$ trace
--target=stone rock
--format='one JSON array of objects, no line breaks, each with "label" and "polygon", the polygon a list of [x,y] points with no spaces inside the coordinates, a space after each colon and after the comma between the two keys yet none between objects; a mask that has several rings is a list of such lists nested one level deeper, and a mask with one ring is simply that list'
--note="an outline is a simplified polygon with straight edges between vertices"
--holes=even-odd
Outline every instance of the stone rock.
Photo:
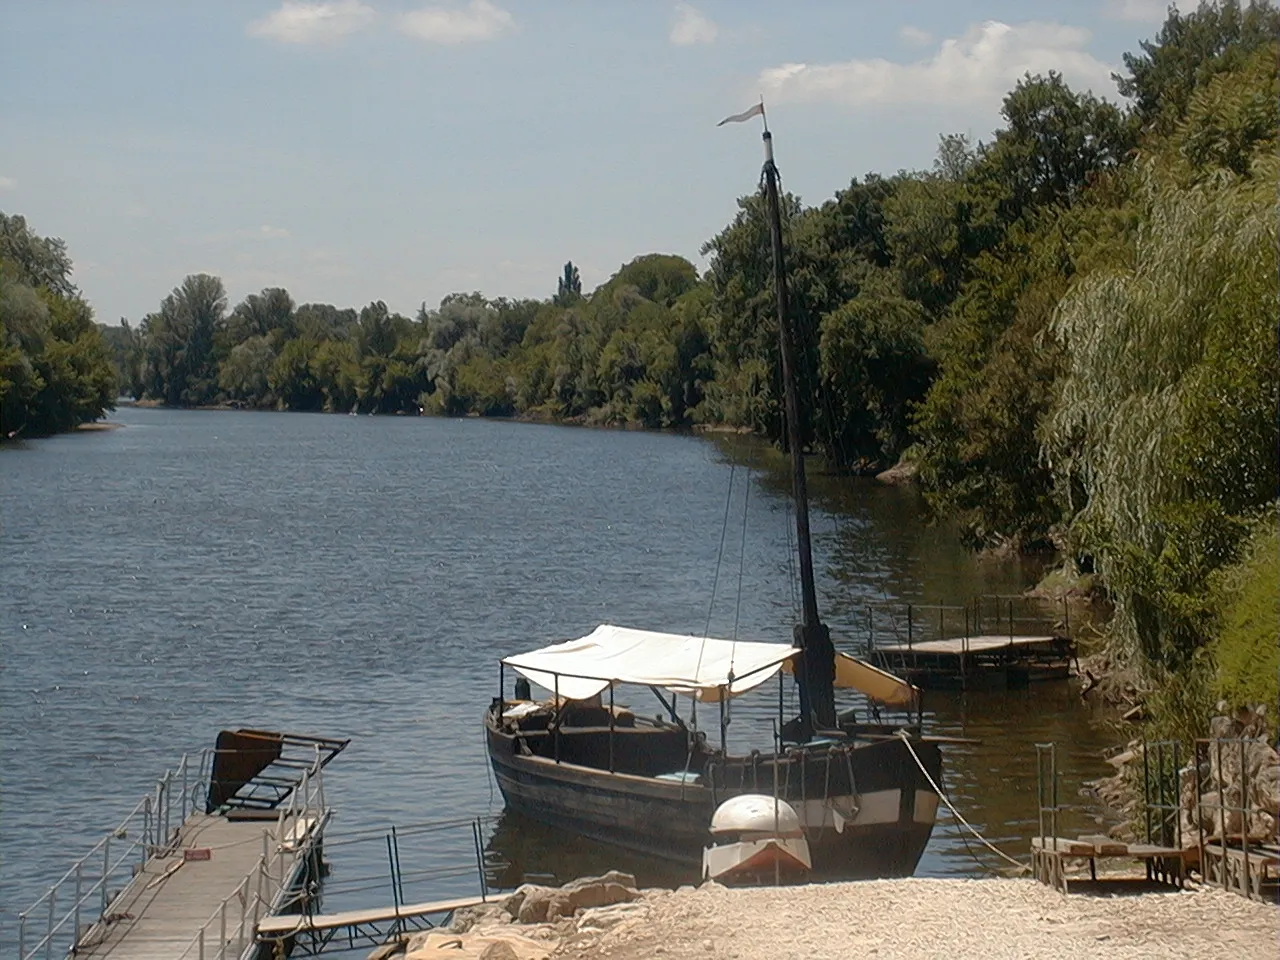
[{"label": "stone rock", "polygon": [[895,465],[877,474],[874,478],[881,483],[889,485],[903,485],[913,483],[918,473],[917,463],[900,460]]},{"label": "stone rock", "polygon": [[558,892],[550,888],[531,886],[526,892],[520,902],[515,916],[520,924],[531,924],[545,922],[548,917],[548,908],[553,895]]},{"label": "stone rock", "polygon": [[409,950],[402,960],[546,960],[552,951],[552,945],[530,939],[508,930],[480,935],[473,932],[457,934],[432,931],[417,935],[410,941]]},{"label": "stone rock", "polygon": [[613,929],[626,921],[642,920],[648,916],[649,906],[640,902],[622,902],[585,911],[578,917],[576,925],[577,932],[601,932]]},{"label": "stone rock", "polygon": [[498,902],[478,905],[474,907],[466,907],[456,911],[447,927],[448,931],[454,933],[466,933],[481,925],[488,926],[511,922],[513,917],[506,907],[507,901]]},{"label": "stone rock", "polygon": [[377,947],[368,954],[367,960],[390,960],[394,957],[398,957],[405,953],[408,945],[407,941],[403,939],[399,939],[381,945]]},{"label": "stone rock", "polygon": [[503,903],[503,907],[523,924],[543,923],[574,915],[578,910],[594,908],[637,899],[640,895],[636,889],[634,876],[616,871],[610,871],[602,876],[581,878],[558,888],[550,888],[533,885],[524,885]]}]

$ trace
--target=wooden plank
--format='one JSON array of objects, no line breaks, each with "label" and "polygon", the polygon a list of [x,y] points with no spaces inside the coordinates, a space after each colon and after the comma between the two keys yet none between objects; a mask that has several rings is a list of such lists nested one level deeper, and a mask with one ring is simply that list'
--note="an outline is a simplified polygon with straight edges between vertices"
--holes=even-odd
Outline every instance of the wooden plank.
[{"label": "wooden plank", "polygon": [[1042,838],[1036,837],[1031,840],[1032,851],[1039,851],[1054,852],[1065,855],[1091,857],[1095,855],[1095,849],[1092,843],[1065,838],[1049,837]]},{"label": "wooden plank", "polygon": [[1092,845],[1095,855],[1101,857],[1122,857],[1128,855],[1129,845],[1122,841],[1118,841],[1105,835],[1082,835],[1077,838],[1080,843]]},{"label": "wooden plank", "polygon": [[909,645],[904,642],[897,643],[875,644],[875,652],[955,655],[982,653],[1015,648],[1027,650],[1039,647],[1050,648],[1059,640],[1051,636],[1015,636],[984,635],[967,638],[955,638],[919,641]]},{"label": "wooden plank", "polygon": [[284,915],[265,918],[258,923],[259,938],[280,938],[308,932],[318,932],[365,924],[386,922],[405,917],[414,917],[448,913],[487,902],[483,895],[412,904],[348,911],[332,914],[298,915]]}]

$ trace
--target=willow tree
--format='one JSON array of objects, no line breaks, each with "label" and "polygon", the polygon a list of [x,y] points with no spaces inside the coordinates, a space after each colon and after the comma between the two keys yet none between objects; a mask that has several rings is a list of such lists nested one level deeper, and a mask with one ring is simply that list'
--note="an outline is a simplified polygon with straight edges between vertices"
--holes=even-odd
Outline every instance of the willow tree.
[{"label": "willow tree", "polygon": [[1275,181],[1280,165],[1268,155],[1244,178],[1221,170],[1188,187],[1153,164],[1142,171],[1141,213],[1133,268],[1094,272],[1075,285],[1061,303],[1051,327],[1065,349],[1066,365],[1055,410],[1047,421],[1047,443],[1076,513],[1074,529],[1082,547],[1093,554],[1118,606],[1114,631],[1158,666],[1184,668],[1214,629],[1209,583],[1212,572],[1235,559],[1251,518],[1276,499],[1277,402],[1280,398],[1280,363],[1277,358]]}]

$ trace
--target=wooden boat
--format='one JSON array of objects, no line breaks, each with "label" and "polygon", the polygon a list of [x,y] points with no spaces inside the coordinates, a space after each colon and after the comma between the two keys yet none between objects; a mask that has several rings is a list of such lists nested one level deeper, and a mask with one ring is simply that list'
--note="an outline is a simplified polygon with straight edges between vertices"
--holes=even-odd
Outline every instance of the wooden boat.
[{"label": "wooden boat", "polygon": [[[810,545],[806,481],[793,372],[794,336],[787,319],[777,173],[766,126],[764,180],[771,228],[788,443],[791,455],[803,617],[794,629],[793,644],[742,642],[602,625],[590,635],[503,659],[502,663],[553,694],[547,701],[532,701],[526,689],[507,699],[504,677],[485,717],[488,754],[507,808],[564,830],[643,853],[697,865],[711,839],[710,825],[716,809],[729,797],[768,791],[794,807],[810,850],[815,875],[848,878],[905,876],[913,873],[935,822],[942,762],[938,742],[920,736],[917,689],[888,673],[836,651],[818,614]],[[780,728],[770,749],[734,755],[726,747],[724,704],[786,671],[795,676],[800,715]],[[916,722],[899,726],[858,724],[835,713],[835,687],[858,688],[872,700],[916,712]],[[678,694],[721,706],[720,747],[681,720],[674,703]],[[614,690],[620,683],[650,687],[668,709],[669,717],[644,718],[615,705]]]}]

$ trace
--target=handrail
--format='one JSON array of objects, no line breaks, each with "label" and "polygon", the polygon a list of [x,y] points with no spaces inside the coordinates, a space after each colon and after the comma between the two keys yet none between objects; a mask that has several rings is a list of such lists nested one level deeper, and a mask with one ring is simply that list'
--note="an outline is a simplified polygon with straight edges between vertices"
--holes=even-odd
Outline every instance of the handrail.
[{"label": "handrail", "polygon": [[[309,825],[305,833],[291,841],[286,838],[286,823],[296,825],[304,813],[317,812],[323,820],[328,813],[323,790],[323,763],[318,745],[313,763],[303,774],[298,786],[290,793],[288,804],[276,821],[274,850],[268,851],[271,841],[271,831],[263,831],[263,852],[255,865],[202,925],[175,960],[239,960],[254,947],[258,922],[263,917],[278,913],[296,897],[286,875],[286,864],[291,854],[295,865],[306,862],[320,834],[315,824]],[[275,892],[268,900],[264,891],[270,887],[274,879]],[[217,940],[210,944],[215,929]],[[298,844],[296,849],[291,849],[290,842]]]},{"label": "handrail", "polygon": [[[18,960],[34,960],[42,955],[47,960],[70,953],[80,937],[82,913],[90,913],[96,923],[107,917],[113,900],[148,860],[169,848],[189,810],[194,808],[193,788],[199,787],[204,768],[207,749],[199,753],[200,763],[192,782],[192,754],[184,754],[175,769],[167,771],[116,827],[102,837],[18,917]],[[27,946],[27,924],[39,914],[45,915],[45,932],[32,946]],[[71,901],[60,915],[58,904],[62,888],[74,885]],[[113,841],[129,841],[122,854],[117,846],[113,860]],[[175,799],[178,806],[177,824],[173,820]]]}]

